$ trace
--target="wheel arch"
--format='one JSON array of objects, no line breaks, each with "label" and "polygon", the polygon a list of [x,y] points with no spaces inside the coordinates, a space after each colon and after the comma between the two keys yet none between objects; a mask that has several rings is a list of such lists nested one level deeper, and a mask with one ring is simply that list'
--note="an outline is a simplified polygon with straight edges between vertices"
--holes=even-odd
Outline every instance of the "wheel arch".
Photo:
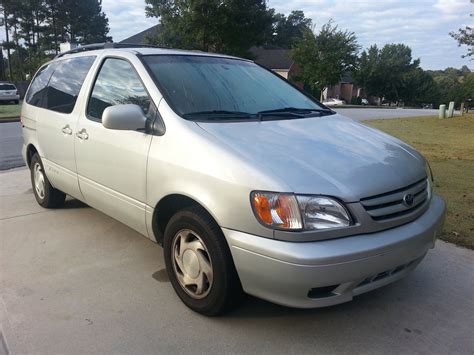
[{"label": "wheel arch", "polygon": [[168,223],[172,216],[179,211],[185,208],[193,206],[197,206],[203,209],[216,223],[219,227],[219,224],[215,216],[204,204],[193,197],[182,193],[171,193],[161,198],[159,202],[155,206],[152,216],[151,224],[153,233],[158,244],[162,245],[165,230]]},{"label": "wheel arch", "polygon": [[33,143],[29,143],[26,149],[26,159],[27,165],[29,168],[31,164],[31,160],[34,154],[37,153],[39,154],[38,150]]}]

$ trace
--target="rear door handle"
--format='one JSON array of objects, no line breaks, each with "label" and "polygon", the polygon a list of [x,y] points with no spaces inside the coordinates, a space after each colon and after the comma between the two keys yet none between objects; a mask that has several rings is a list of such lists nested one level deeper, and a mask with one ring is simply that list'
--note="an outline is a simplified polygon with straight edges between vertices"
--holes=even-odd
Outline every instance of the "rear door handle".
[{"label": "rear door handle", "polygon": [[85,129],[82,129],[76,133],[76,135],[79,139],[83,140],[87,140],[89,136],[88,135]]},{"label": "rear door handle", "polygon": [[69,125],[66,125],[66,126],[62,128],[62,132],[67,135],[72,135],[72,130]]}]

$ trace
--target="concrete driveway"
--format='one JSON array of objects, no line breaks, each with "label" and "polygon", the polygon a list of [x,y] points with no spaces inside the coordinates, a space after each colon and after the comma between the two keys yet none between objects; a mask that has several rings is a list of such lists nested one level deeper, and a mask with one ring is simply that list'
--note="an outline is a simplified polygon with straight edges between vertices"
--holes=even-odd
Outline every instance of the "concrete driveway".
[{"label": "concrete driveway", "polygon": [[436,249],[430,252],[424,262],[408,277],[392,285],[358,297],[352,302],[326,309],[300,310],[281,307],[251,297],[238,311],[219,318],[207,318],[194,313],[185,307],[176,296],[166,276],[161,248],[120,223],[75,200],[68,200],[64,209],[46,211],[36,204],[30,186],[28,169],[19,169],[0,173],[0,353],[22,354],[151,353],[407,353],[445,354],[450,353],[473,353],[474,305],[474,252],[438,241]]}]

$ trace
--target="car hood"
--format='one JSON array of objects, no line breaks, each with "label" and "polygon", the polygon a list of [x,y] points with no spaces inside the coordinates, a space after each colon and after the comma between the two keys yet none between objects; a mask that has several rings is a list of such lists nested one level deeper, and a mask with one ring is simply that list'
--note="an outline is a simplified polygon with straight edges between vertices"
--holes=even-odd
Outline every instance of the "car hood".
[{"label": "car hood", "polygon": [[248,161],[269,174],[275,174],[287,184],[296,193],[332,195],[348,202],[358,201],[362,198],[380,194],[404,187],[426,177],[423,157],[411,147],[397,139],[337,114],[336,115],[299,119],[257,122],[230,122],[226,123],[208,122],[198,122],[199,126],[208,132],[223,144],[227,145]]}]

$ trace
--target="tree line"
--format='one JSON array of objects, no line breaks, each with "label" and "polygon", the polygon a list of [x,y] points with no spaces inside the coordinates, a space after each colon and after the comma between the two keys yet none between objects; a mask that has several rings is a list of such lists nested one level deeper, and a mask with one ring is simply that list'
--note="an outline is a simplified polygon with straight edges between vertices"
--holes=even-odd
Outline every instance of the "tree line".
[{"label": "tree line", "polygon": [[[455,75],[451,69],[441,72],[425,71],[420,66],[420,60],[412,58],[412,49],[403,44],[387,44],[379,49],[375,44],[362,51],[355,33],[340,29],[331,21],[321,26],[320,30],[316,32],[311,19],[305,17],[303,11],[293,11],[287,16],[267,7],[266,0],[146,0],[146,15],[160,19],[161,28],[155,36],[148,39],[149,43],[181,48],[218,52],[251,58],[249,48],[253,46],[270,45],[291,49],[291,55],[300,68],[296,80],[303,82],[306,89],[310,91],[317,97],[321,97],[324,89],[338,83],[344,74],[351,73],[356,84],[363,89],[366,95],[383,98],[390,102],[419,106],[424,105],[436,106],[440,103],[454,100],[458,103],[474,96],[473,82],[474,74],[465,66]],[[461,44],[472,43],[472,30],[468,39],[469,33],[460,29],[459,35],[451,34]],[[472,48],[468,54],[472,55]]]},{"label": "tree line", "polygon": [[[101,7],[101,0],[0,0],[0,10],[7,39],[2,44],[3,49],[8,52],[6,60],[2,65],[4,78],[8,77],[12,80],[24,80],[27,74],[33,73],[43,63],[59,52],[60,43],[67,42],[84,44],[110,41],[108,20]],[[11,73],[6,69],[11,67]]]},{"label": "tree line", "polygon": [[[474,75],[466,66],[458,70],[449,68],[444,71],[425,71],[420,66],[420,60],[412,57],[412,50],[404,44],[387,44],[380,48],[375,45],[362,49],[354,32],[341,29],[331,20],[317,30],[311,19],[307,18],[303,11],[293,11],[287,15],[278,13],[263,0],[145,0],[145,16],[157,18],[160,24],[157,34],[147,38],[148,43],[178,48],[217,52],[254,59],[249,49],[253,46],[270,46],[289,49],[291,57],[298,65],[299,71],[294,79],[304,84],[305,88],[319,98],[323,90],[338,83],[343,75],[350,73],[356,84],[363,89],[365,95],[379,97],[391,102],[412,105],[436,105],[454,100],[458,103],[474,95],[473,85]],[[1,0],[1,7],[11,39],[2,45],[12,51],[11,62],[13,70],[12,79],[24,79],[26,73],[34,73],[38,66],[58,52],[60,43],[67,41],[84,44],[110,41],[108,20],[101,7],[101,0]],[[458,34],[462,37],[453,35],[461,44],[470,43],[465,31]]]}]

